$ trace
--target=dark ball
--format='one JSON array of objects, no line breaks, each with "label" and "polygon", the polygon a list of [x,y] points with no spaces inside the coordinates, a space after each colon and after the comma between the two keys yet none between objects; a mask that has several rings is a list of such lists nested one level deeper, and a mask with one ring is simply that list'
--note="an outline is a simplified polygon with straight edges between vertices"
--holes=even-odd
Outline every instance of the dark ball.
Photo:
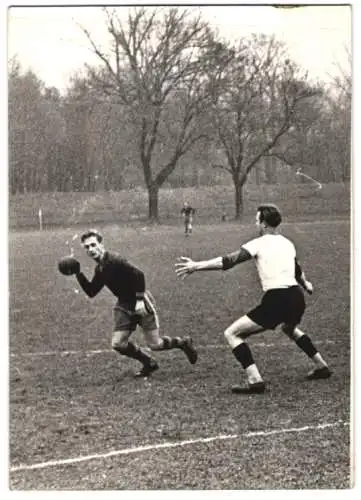
[{"label": "dark ball", "polygon": [[64,275],[71,276],[69,275],[77,274],[80,270],[80,264],[75,258],[71,256],[68,256],[61,259],[58,264],[58,270]]}]

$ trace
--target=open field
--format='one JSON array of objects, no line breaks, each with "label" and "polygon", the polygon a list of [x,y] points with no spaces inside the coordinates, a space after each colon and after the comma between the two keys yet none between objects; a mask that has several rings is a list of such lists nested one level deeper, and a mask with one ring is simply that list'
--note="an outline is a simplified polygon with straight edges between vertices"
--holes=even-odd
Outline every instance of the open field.
[{"label": "open field", "polygon": [[[196,226],[191,238],[184,238],[182,224],[139,229],[107,226],[103,230],[108,248],[120,252],[145,271],[149,287],[156,298],[163,332],[172,335],[192,334],[199,349],[199,362],[191,367],[180,351],[157,353],[161,368],[148,380],[134,380],[131,374],[139,365],[110,351],[112,323],[111,308],[115,299],[106,290],[92,300],[77,292],[76,280],[57,274],[57,259],[68,253],[65,241],[70,240],[78,228],[52,230],[40,232],[14,232],[9,235],[10,253],[10,488],[15,489],[146,489],[344,489],[350,486],[350,224],[341,220],[324,220],[317,222],[285,224],[282,232],[295,241],[304,267],[315,288],[314,296],[307,298],[308,306],[302,327],[307,330],[334,371],[332,379],[311,382],[303,380],[312,363],[280,332],[267,332],[251,339],[249,343],[269,388],[265,395],[237,396],[230,393],[229,386],[242,380],[242,371],[227,347],[222,332],[229,323],[258,302],[261,292],[253,263],[247,263],[227,272],[200,273],[183,281],[177,280],[174,271],[174,260],[182,254],[196,258],[209,258],[233,250],[256,233],[251,225],[225,224]],[[90,276],[93,265],[80,251],[76,240],[75,247],[85,273]]]},{"label": "open field", "polygon": [[[39,193],[11,196],[9,200],[9,226],[14,229],[39,228],[39,207],[42,211],[44,227],[51,228],[55,226],[70,227],[87,224],[117,223],[134,225],[138,223],[142,224],[146,220],[148,203],[147,192],[141,189],[116,192],[76,193]],[[350,212],[350,184],[325,184],[321,190],[316,190],[312,184],[260,185],[247,184],[244,189],[244,221],[248,222],[261,202],[270,202],[278,204],[283,213],[288,217],[294,214],[306,220],[323,218],[348,217]],[[199,223],[218,224],[224,214],[228,220],[234,217],[234,186],[208,186],[196,188],[161,189],[159,195],[159,215],[162,223],[171,224],[179,224],[179,213],[183,202],[187,201],[197,209],[196,218]]]}]

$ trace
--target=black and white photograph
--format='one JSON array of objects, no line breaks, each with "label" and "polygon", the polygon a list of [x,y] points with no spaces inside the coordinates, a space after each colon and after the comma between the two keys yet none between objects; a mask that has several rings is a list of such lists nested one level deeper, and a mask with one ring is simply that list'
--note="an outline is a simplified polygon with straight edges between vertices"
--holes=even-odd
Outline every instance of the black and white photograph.
[{"label": "black and white photograph", "polygon": [[6,6],[6,25],[7,187],[8,345],[4,345],[8,361],[8,443],[7,486],[8,491],[191,492],[257,491],[350,492],[355,488],[354,353],[352,228],[353,224],[353,18],[353,4],[250,3],[246,4],[147,3],[109,4],[23,4]]}]

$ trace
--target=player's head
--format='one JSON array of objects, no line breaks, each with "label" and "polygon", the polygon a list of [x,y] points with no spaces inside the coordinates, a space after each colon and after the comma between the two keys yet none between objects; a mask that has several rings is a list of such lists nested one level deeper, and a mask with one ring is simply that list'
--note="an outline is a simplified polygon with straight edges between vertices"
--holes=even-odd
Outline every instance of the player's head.
[{"label": "player's head", "polygon": [[185,201],[183,205],[184,205],[185,208],[189,206],[187,205],[189,205],[187,201]]},{"label": "player's head", "polygon": [[268,228],[274,229],[278,227],[282,221],[282,217],[280,211],[277,206],[269,204],[260,205],[257,209],[256,220],[256,224],[259,229],[261,235],[265,232]]},{"label": "player's head", "polygon": [[97,261],[99,261],[103,256],[105,252],[102,235],[95,229],[91,229],[81,235],[81,243],[87,254],[90,257]]}]

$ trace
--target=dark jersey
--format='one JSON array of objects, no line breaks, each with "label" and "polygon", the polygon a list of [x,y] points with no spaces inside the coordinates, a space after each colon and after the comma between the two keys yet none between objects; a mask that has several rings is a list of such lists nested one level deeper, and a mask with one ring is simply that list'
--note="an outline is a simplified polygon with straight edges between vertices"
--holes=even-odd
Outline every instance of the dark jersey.
[{"label": "dark jersey", "polygon": [[78,282],[84,291],[89,297],[93,297],[98,294],[101,289],[105,286],[118,298],[119,305],[130,310],[134,310],[136,300],[144,297],[145,287],[145,280],[144,273],[136,267],[131,264],[125,259],[116,254],[106,252],[102,262],[97,264],[92,280],[90,282],[82,272],[77,275]]},{"label": "dark jersey", "polygon": [[188,218],[195,213],[195,211],[192,207],[188,206],[189,207],[183,207],[181,211],[181,214]]}]

